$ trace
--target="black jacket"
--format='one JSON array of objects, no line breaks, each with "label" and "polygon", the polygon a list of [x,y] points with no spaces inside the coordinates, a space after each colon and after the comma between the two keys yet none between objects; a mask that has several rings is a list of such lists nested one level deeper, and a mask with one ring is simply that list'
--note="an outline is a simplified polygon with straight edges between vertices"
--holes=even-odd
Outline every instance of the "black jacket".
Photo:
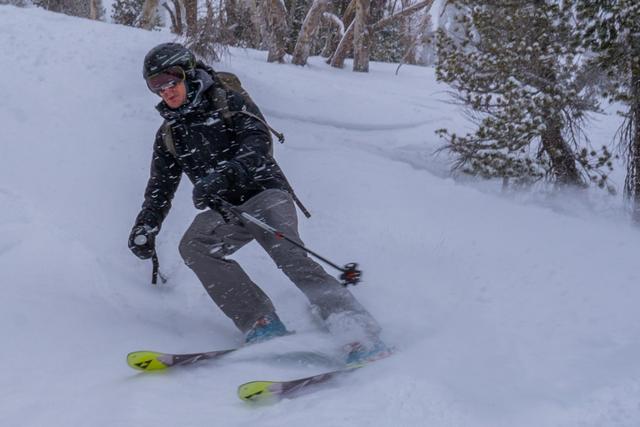
[{"label": "black jacket", "polygon": [[[224,173],[230,183],[231,191],[219,195],[232,204],[240,204],[262,191],[273,188],[290,191],[287,180],[270,153],[270,131],[258,120],[243,114],[236,114],[231,117],[233,129],[227,128],[221,114],[213,104],[213,90],[219,84],[213,75],[202,69],[197,69],[196,78],[187,82],[189,103],[176,110],[170,110],[163,101],[156,107],[170,126],[175,148],[175,156],[169,151],[164,139],[162,126],[156,134],[150,174],[141,211],[135,223],[160,227],[171,206],[171,201],[179,184],[183,171],[193,184],[213,171]],[[259,115],[256,107],[246,103],[239,93],[227,89],[227,104],[231,111],[245,110],[255,115]]]}]

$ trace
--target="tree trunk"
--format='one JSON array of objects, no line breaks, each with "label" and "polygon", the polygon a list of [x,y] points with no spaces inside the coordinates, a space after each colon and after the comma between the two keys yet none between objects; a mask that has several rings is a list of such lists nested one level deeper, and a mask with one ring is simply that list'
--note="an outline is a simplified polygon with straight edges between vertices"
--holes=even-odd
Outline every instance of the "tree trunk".
[{"label": "tree trunk", "polygon": [[342,19],[345,24],[345,25],[349,25],[353,20],[355,16],[355,15],[357,0],[351,0],[348,5],[347,5],[343,14]]},{"label": "tree trunk", "polygon": [[551,163],[551,167],[557,183],[563,185],[582,186],[584,183],[577,167],[575,156],[571,148],[564,139],[562,135],[562,127],[559,120],[551,119],[546,123],[547,129],[541,136],[543,150],[549,156]]},{"label": "tree trunk", "polygon": [[175,34],[179,34],[177,29],[178,27],[176,16],[174,12],[165,1],[162,5],[167,11],[169,13],[172,24],[171,27],[171,31]]},{"label": "tree trunk", "polygon": [[376,31],[381,29],[393,22],[399,19],[404,18],[412,14],[417,12],[422,9],[429,7],[433,4],[434,0],[425,0],[418,3],[392,15],[382,19],[376,22],[373,26],[373,30]]},{"label": "tree trunk", "polygon": [[264,50],[268,44],[266,42],[268,35],[265,7],[262,0],[258,2],[255,0],[249,0],[245,4],[249,11],[252,23],[256,31],[255,38],[253,41],[255,47],[260,50]]},{"label": "tree trunk", "polygon": [[220,2],[224,4],[220,6],[222,7],[224,12],[224,19],[222,18],[222,14],[223,13],[219,12],[221,16],[220,20],[224,23],[225,28],[224,31],[226,32],[230,30],[235,32],[234,30],[236,26],[242,25],[245,23],[240,22],[239,13],[239,7],[236,0],[225,0]]},{"label": "tree trunk", "polygon": [[179,0],[172,0],[174,7],[176,23],[176,29],[175,27],[176,34],[181,35],[182,35],[184,31],[183,28],[182,7],[182,6]]},{"label": "tree trunk", "polygon": [[284,63],[284,59],[286,52],[287,22],[287,14],[282,0],[258,0],[266,2],[264,10],[266,14],[267,29],[268,35],[268,46],[269,50],[267,62],[275,62]]},{"label": "tree trunk", "polygon": [[89,19],[96,20],[98,19],[99,11],[99,1],[97,0],[89,0],[90,9],[89,14]]},{"label": "tree trunk", "polygon": [[337,48],[331,59],[330,66],[338,68],[343,68],[346,57],[348,56],[353,46],[354,22],[351,22],[344,35],[339,43]]},{"label": "tree trunk", "polygon": [[198,0],[184,0],[185,14],[187,29],[186,34],[187,38],[194,38],[197,34],[197,18],[198,4]]},{"label": "tree trunk", "polygon": [[246,1],[243,1],[239,7],[243,18],[243,24],[249,28],[249,32],[247,35],[248,47],[259,49],[261,46],[261,37],[260,18],[257,12],[257,8],[254,0],[250,0]]},{"label": "tree trunk", "polygon": [[331,0],[314,0],[314,1],[309,11],[306,16],[300,31],[298,39],[294,50],[292,62],[294,64],[303,66],[305,65],[310,54],[311,43],[320,25],[322,15],[329,7],[331,3]]},{"label": "tree trunk", "polygon": [[640,139],[640,63],[636,63],[632,72],[631,93],[631,110],[630,119],[631,139],[633,157],[627,161],[634,163],[631,165],[633,173],[632,192],[632,218],[635,223],[640,225]]},{"label": "tree trunk", "polygon": [[248,22],[243,22],[243,18],[241,12],[241,8],[237,1],[238,0],[221,0],[222,10],[218,11],[218,18],[222,36],[221,42],[226,45],[238,46],[243,36],[244,30],[252,27],[252,24]]},{"label": "tree trunk", "polygon": [[328,25],[330,29],[326,39],[325,46],[324,46],[320,55],[325,58],[329,58],[328,63],[330,62],[333,52],[335,52],[338,44],[344,35],[344,25],[340,18],[332,13],[326,12],[322,15],[324,20]]},{"label": "tree trunk", "polygon": [[356,7],[356,16],[354,20],[353,39],[354,58],[353,67],[353,71],[362,72],[369,72],[369,55],[370,33],[370,26],[369,24],[371,0],[357,0]]},{"label": "tree trunk", "polygon": [[[331,66],[338,68],[344,68],[344,62],[354,44],[354,21],[350,23],[335,52],[331,58]],[[384,18],[372,25],[370,29],[370,35],[383,28],[398,19],[401,19],[427,7],[431,6],[434,0],[424,0],[404,10],[386,18]],[[350,22],[346,19],[347,13],[346,11],[344,20],[345,26]],[[351,9],[351,3],[347,9]]]},{"label": "tree trunk", "polygon": [[343,26],[346,24],[347,28],[342,35],[340,40],[337,45],[335,51],[331,56],[329,62],[331,66],[338,68],[343,68],[346,57],[351,53],[353,45],[353,24],[355,13],[355,7],[357,0],[351,0],[346,7],[342,18]]},{"label": "tree trunk", "polygon": [[139,19],[139,27],[147,30],[151,30],[155,26],[157,18],[157,9],[159,0],[145,0],[143,5],[143,9]]},{"label": "tree trunk", "polygon": [[236,0],[224,0],[224,12],[226,16],[226,21],[231,24],[237,24],[239,19],[238,20],[238,15],[239,7]]}]

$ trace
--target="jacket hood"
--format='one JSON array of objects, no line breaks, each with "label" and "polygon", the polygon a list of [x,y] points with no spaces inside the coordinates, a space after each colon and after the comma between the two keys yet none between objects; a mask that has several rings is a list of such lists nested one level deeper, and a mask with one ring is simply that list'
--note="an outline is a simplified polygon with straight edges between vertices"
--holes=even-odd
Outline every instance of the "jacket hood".
[{"label": "jacket hood", "polygon": [[204,68],[199,66],[195,71],[194,76],[184,81],[187,87],[187,103],[176,109],[172,109],[168,107],[166,103],[162,101],[156,105],[156,109],[158,110],[162,117],[168,120],[173,120],[197,110],[202,102],[204,94],[214,83],[214,79],[211,73],[213,71],[208,67]]}]

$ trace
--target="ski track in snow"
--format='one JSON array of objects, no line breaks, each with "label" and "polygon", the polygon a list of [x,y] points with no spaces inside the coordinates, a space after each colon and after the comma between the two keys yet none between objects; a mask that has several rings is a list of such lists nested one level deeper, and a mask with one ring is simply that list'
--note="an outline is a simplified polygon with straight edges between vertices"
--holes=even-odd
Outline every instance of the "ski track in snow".
[{"label": "ski track in snow", "polygon": [[436,120],[430,120],[414,122],[389,124],[354,123],[350,123],[331,120],[323,120],[316,118],[284,113],[280,111],[273,111],[265,109],[265,113],[268,117],[272,117],[283,120],[295,121],[313,125],[330,127],[342,130],[364,132],[376,132],[383,131],[404,130],[412,128],[418,128],[427,125],[432,125]]},{"label": "ski track in snow", "polygon": [[[464,131],[468,126],[457,109],[441,100],[444,88],[435,82],[433,70],[405,65],[396,77],[396,65],[373,63],[367,75],[329,68],[321,58],[311,58],[308,67],[265,63],[265,52],[237,50],[215,67],[236,72],[275,128],[285,132],[287,144],[275,146],[276,157],[314,218],[300,223],[303,238],[310,247],[341,263],[359,261],[365,282],[351,290],[384,326],[384,338],[398,349],[396,355],[319,387],[318,391],[271,406],[248,406],[235,397],[236,386],[249,380],[294,378],[319,372],[320,367],[278,365],[259,358],[279,351],[314,350],[330,352],[339,345],[320,329],[300,293],[253,242],[234,256],[273,299],[284,322],[297,334],[245,350],[236,357],[155,375],[138,374],[125,365],[125,355],[136,349],[184,352],[235,347],[242,337],[211,301],[177,252],[178,241],[194,214],[190,186],[184,179],[157,243],[163,271],[170,276],[169,284],[150,286],[151,266],[128,253],[126,239],[143,197],[154,133],[162,121],[152,107],[157,101],[139,76],[143,56],[153,45],[174,39],[167,32],[149,32],[29,9],[0,5],[0,64],[0,88],[1,158],[5,160],[0,172],[0,335],[2,339],[0,425],[29,427],[96,426],[263,426],[596,427],[637,427],[640,423],[640,323],[637,316],[639,232],[625,222],[620,200],[590,192],[587,199],[565,193],[554,197],[498,196],[493,183],[458,182],[447,175],[447,158],[431,156],[439,142],[433,131],[446,125]],[[619,123],[614,111],[591,124],[599,141],[612,137]]]}]

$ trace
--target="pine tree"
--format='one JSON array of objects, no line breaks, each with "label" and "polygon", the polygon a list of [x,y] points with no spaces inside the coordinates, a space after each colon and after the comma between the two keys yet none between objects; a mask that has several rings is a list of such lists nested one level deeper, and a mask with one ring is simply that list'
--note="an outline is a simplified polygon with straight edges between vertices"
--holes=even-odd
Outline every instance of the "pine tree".
[{"label": "pine tree", "polygon": [[141,13],[143,8],[144,0],[117,0],[113,5],[111,18],[114,23],[129,26],[135,26],[137,18]]},{"label": "pine tree", "polygon": [[611,100],[624,103],[628,108],[624,115],[625,120],[620,135],[621,145],[626,153],[627,173],[625,184],[625,195],[632,201],[633,217],[635,222],[640,223],[640,3],[636,0],[578,0],[577,5],[582,26],[581,40],[584,45],[598,54],[594,62],[607,73],[608,87],[604,94]]},{"label": "pine tree", "polygon": [[577,148],[581,125],[589,112],[598,110],[596,101],[585,92],[581,73],[580,48],[571,43],[575,38],[574,13],[570,7],[553,0],[514,0],[507,2],[499,0],[453,0],[452,5],[460,10],[454,22],[457,27],[446,33],[441,30],[438,34],[438,60],[436,70],[438,79],[449,84],[454,90],[454,98],[465,105],[470,118],[478,126],[474,133],[460,136],[443,129],[438,132],[447,142],[446,148],[456,156],[455,169],[488,178],[498,177],[518,183],[530,183],[546,177],[558,184],[584,186],[588,177],[604,187],[607,176],[602,169],[610,166],[610,153],[604,148],[600,154],[590,150]]}]

